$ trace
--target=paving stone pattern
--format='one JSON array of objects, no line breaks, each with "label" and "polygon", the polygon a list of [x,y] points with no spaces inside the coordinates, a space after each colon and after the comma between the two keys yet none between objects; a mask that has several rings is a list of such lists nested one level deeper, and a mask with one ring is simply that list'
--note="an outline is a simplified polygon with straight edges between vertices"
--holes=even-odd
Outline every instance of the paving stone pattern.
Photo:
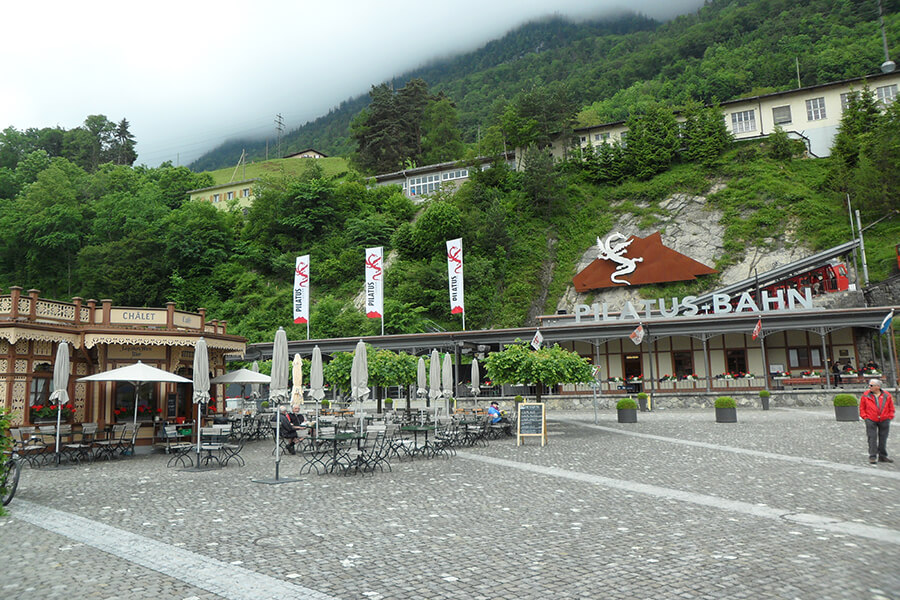
[{"label": "paving stone pattern", "polygon": [[[250,480],[275,476],[270,443],[256,441],[244,449],[247,465],[198,473],[166,468],[166,455],[154,454],[60,471],[25,469],[9,516],[0,519],[0,599],[121,599],[306,598],[327,599],[735,598],[900,599],[900,463],[868,466],[863,424],[835,422],[831,409],[740,410],[737,424],[715,424],[712,410],[662,410],[640,414],[638,424],[617,424],[614,411],[603,411],[595,427],[593,412],[552,412],[548,415],[550,438],[546,448],[533,439],[516,448],[514,437],[491,442],[487,448],[464,449],[456,458],[395,462],[392,472],[353,477],[298,475],[301,457],[284,456],[281,476],[300,478],[297,482],[270,487]],[[892,437],[887,447],[900,453],[900,438]]]}]

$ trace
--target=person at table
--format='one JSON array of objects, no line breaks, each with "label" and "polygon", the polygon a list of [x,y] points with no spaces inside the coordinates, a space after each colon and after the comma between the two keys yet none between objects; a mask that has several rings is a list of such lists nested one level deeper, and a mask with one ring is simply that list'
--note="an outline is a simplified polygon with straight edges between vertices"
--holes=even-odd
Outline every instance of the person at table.
[{"label": "person at table", "polygon": [[488,410],[488,414],[492,424],[500,423],[504,423],[508,421],[502,414],[499,408],[498,402],[492,401],[490,406]]},{"label": "person at table", "polygon": [[292,414],[288,412],[286,407],[282,407],[279,419],[280,436],[286,443],[286,449],[291,455],[296,454],[296,446],[299,441],[299,437],[292,420]]},{"label": "person at table", "polygon": [[861,396],[859,408],[860,418],[865,420],[869,454],[869,463],[873,464],[878,461],[890,463],[895,461],[887,456],[886,443],[891,421],[896,413],[891,393],[881,389],[881,381],[875,377],[869,381],[869,387]]},{"label": "person at table", "polygon": [[864,369],[870,369],[876,371],[880,370],[879,369],[878,365],[875,361],[870,359],[865,365]]},{"label": "person at table", "polygon": [[287,414],[292,426],[296,429],[304,426],[305,418],[301,411],[301,408],[299,404],[292,406],[291,412]]}]

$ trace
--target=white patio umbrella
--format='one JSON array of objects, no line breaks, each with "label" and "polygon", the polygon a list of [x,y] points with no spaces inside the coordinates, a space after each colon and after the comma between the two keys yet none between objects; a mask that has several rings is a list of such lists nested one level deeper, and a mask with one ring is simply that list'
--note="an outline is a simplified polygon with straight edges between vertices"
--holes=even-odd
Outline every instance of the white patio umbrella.
[{"label": "white patio umbrella", "polygon": [[473,359],[471,367],[471,384],[470,388],[472,393],[475,397],[476,401],[476,409],[477,407],[477,398],[480,393],[480,369],[479,364],[477,359]]},{"label": "white patio umbrella", "polygon": [[169,372],[143,363],[139,360],[137,363],[77,379],[78,382],[99,381],[127,382],[133,384],[135,391],[135,399],[134,420],[135,426],[139,398],[140,384],[148,382],[181,383],[192,383],[191,380]]},{"label": "white patio umbrella", "polygon": [[[251,383],[251,398],[255,401],[259,399],[260,395],[260,390],[259,383]],[[258,374],[259,372],[259,366],[257,361],[254,361],[251,366],[251,371]],[[271,381],[271,377],[269,377],[269,384]]]},{"label": "white patio umbrella", "polygon": [[449,415],[450,398],[454,396],[454,389],[453,382],[451,358],[449,353],[445,353],[443,361],[441,373],[442,387],[442,393],[445,403],[445,414]]},{"label": "white patio umbrella", "polygon": [[437,399],[441,397],[440,382],[440,358],[437,350],[433,349],[430,357],[429,374],[429,385],[428,396],[435,411],[435,418],[437,418]]},{"label": "white patio umbrella", "polygon": [[360,403],[360,423],[362,423],[363,416],[362,403],[368,396],[370,391],[368,387],[368,371],[367,352],[366,347],[363,341],[360,339],[355,348],[353,360],[351,368],[351,397]]},{"label": "white patio umbrella", "polygon": [[316,424],[319,416],[319,405],[321,401],[325,396],[323,368],[322,357],[320,348],[316,345],[313,350],[311,362],[309,395],[315,400],[316,408]]},{"label": "white patio umbrella", "polygon": [[303,373],[302,358],[298,352],[294,357],[292,364],[292,379],[291,402],[291,407],[300,406],[303,401],[303,393],[302,389]]},{"label": "white patio umbrella", "polygon": [[197,406],[197,423],[196,427],[197,443],[197,468],[200,464],[201,452],[201,437],[200,433],[201,423],[201,411],[202,405],[207,404],[211,398],[209,393],[210,385],[208,348],[204,338],[201,337],[196,343],[194,352],[193,363],[193,401]]},{"label": "white patio umbrella", "polygon": [[68,386],[70,368],[69,347],[67,342],[60,342],[58,346],[54,367],[52,381],[52,388],[50,398],[51,402],[56,401],[57,406],[56,445],[55,443],[56,463],[58,466],[60,462],[60,437],[61,415],[63,406],[70,401],[67,390]]},{"label": "white patio umbrella", "polygon": [[282,404],[286,404],[289,398],[288,383],[288,353],[286,333],[280,326],[276,333],[273,347],[270,391],[269,398],[275,409],[276,416],[275,433],[276,481],[278,477],[278,472],[280,460],[280,408]]},{"label": "white patio umbrella", "polygon": [[419,357],[417,368],[417,385],[416,396],[425,396],[427,393],[426,385],[427,387],[426,370],[424,357]]}]

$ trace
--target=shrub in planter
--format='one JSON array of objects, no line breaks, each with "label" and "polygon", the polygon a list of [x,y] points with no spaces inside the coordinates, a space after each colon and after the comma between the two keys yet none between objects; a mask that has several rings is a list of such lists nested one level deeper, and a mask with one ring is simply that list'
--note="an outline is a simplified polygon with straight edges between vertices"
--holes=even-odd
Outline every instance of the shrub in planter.
[{"label": "shrub in planter", "polygon": [[638,402],[641,412],[647,411],[647,406],[649,395],[643,392],[637,393]]},{"label": "shrub in planter", "polygon": [[630,397],[619,400],[616,405],[618,422],[623,423],[637,423],[637,412],[638,404]]},{"label": "shrub in planter", "polygon": [[716,422],[725,423],[730,423],[737,422],[736,413],[736,402],[733,397],[721,396],[716,398],[715,402]]},{"label": "shrub in planter", "polygon": [[855,422],[859,420],[858,400],[853,394],[836,394],[833,399],[833,403],[835,410],[835,416],[837,421]]},{"label": "shrub in planter", "polygon": [[525,398],[523,396],[519,395],[517,395],[516,397],[515,395],[514,402],[517,404],[525,402]]},{"label": "shrub in planter", "polygon": [[394,402],[392,398],[386,398],[384,401],[384,409],[387,410],[392,410],[393,408],[393,402]]},{"label": "shrub in planter", "polygon": [[330,406],[330,402],[327,400],[323,399],[320,404],[322,409],[328,409]]},{"label": "shrub in planter", "polygon": [[759,395],[763,410],[769,410],[769,400],[771,395],[770,391],[766,390],[760,390]]},{"label": "shrub in planter", "polygon": [[269,402],[267,401],[263,401],[260,403],[260,407],[264,410],[268,408],[269,406]]}]

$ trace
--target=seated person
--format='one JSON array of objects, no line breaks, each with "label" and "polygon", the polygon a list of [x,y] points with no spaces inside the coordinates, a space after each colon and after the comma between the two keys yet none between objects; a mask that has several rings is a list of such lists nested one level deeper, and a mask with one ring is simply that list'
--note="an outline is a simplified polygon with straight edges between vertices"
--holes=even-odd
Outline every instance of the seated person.
[{"label": "seated person", "polygon": [[879,370],[878,365],[874,360],[870,360],[866,363],[865,368],[867,369],[871,369],[877,371]]},{"label": "seated person", "polygon": [[305,419],[304,415],[300,411],[301,408],[299,404],[292,406],[291,412],[287,415],[292,424],[295,429],[303,426]]},{"label": "seated person", "polygon": [[502,415],[500,411],[498,402],[492,401],[490,406],[488,410],[488,414],[492,424],[501,423],[507,422],[507,419]]},{"label": "seated person", "polygon": [[291,454],[296,454],[296,446],[299,441],[299,437],[295,427],[291,418],[292,415],[288,412],[286,407],[282,407],[279,418],[279,429],[281,438],[287,442],[286,450]]}]

